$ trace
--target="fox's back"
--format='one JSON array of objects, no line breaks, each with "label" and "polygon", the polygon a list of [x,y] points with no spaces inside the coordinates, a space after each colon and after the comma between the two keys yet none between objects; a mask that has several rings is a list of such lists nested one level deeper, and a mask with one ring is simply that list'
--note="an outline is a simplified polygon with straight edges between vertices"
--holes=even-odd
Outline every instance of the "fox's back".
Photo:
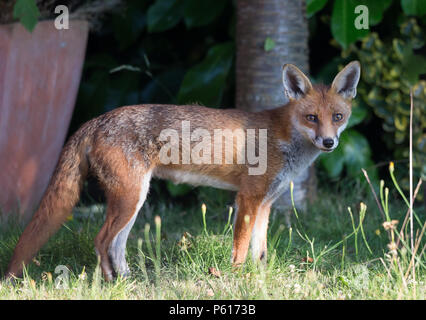
[{"label": "fox's back", "polygon": [[127,134],[130,132],[137,134],[149,135],[154,137],[159,135],[162,130],[169,129],[180,130],[182,125],[182,121],[190,121],[190,125],[195,128],[199,127],[213,132],[214,129],[226,129],[244,128],[253,124],[252,114],[236,109],[217,109],[194,105],[185,105],[181,106],[171,105],[159,105],[147,104],[143,105],[127,106],[115,109],[95,119],[96,123],[97,129],[102,135]]},{"label": "fox's back", "polygon": [[[117,149],[122,151],[127,161],[135,166],[142,165],[153,169],[153,176],[166,179],[170,179],[178,183],[185,183],[215,186],[226,189],[238,190],[242,175],[247,174],[248,169],[245,150],[247,129],[257,130],[262,127],[266,129],[270,126],[268,115],[261,113],[251,113],[236,109],[216,109],[195,105],[176,106],[172,105],[137,105],[118,108],[90,121],[80,129],[90,135],[91,147],[87,151],[89,155],[110,153]],[[190,136],[185,140],[185,130],[191,135],[198,129],[203,131],[208,137],[208,141],[214,144],[214,136],[218,130],[224,133],[223,145],[220,164],[215,161],[213,145],[210,156],[212,161],[194,166],[192,162],[185,162],[185,153],[191,155],[192,150],[200,141],[203,137],[194,138]],[[179,151],[177,163],[168,163],[161,159],[160,152],[167,142]],[[226,163],[226,135],[231,135],[232,149],[232,163]],[[176,133],[178,138],[176,141],[169,141],[166,135],[172,131]],[[238,157],[243,152],[244,161],[238,163]],[[207,178],[200,180],[201,175]],[[264,147],[265,154],[268,147]],[[256,154],[260,153],[257,147]],[[242,141],[243,145],[236,143]]]}]

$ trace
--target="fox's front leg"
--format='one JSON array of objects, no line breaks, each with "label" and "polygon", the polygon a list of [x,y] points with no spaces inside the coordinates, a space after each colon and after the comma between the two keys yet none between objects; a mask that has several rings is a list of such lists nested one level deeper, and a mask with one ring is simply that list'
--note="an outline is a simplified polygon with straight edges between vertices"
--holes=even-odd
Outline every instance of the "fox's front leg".
[{"label": "fox's front leg", "polygon": [[[263,197],[253,195],[249,194],[239,193],[236,198],[237,211],[234,223],[234,234],[232,256],[232,262],[234,266],[238,266],[245,262],[251,238],[257,243],[252,242],[253,256],[257,259],[262,258],[262,256],[266,256],[266,239],[267,219],[265,225],[263,217],[269,217],[269,206],[265,207],[263,203]],[[256,221],[258,217],[262,217],[260,224]],[[253,230],[256,235],[252,237]]]},{"label": "fox's front leg", "polygon": [[266,262],[267,256],[267,233],[270,211],[270,207],[271,207],[270,203],[263,203],[258,209],[254,226],[252,231],[251,240],[251,248],[252,256],[254,261],[259,261]]}]

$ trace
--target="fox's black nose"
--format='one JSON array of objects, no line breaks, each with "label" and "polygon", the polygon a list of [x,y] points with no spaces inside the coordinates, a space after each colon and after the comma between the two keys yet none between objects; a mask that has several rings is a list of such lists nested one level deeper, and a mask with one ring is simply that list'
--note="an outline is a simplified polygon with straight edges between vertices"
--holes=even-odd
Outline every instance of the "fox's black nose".
[{"label": "fox's black nose", "polygon": [[330,138],[327,138],[323,140],[323,144],[326,148],[330,148],[333,147],[334,143],[334,140]]}]

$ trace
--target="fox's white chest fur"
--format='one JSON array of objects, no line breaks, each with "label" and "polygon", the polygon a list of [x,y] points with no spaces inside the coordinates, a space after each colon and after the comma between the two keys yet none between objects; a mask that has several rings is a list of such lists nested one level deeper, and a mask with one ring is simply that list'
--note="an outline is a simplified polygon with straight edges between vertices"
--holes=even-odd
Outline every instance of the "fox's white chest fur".
[{"label": "fox's white chest fur", "polygon": [[310,166],[320,153],[319,149],[315,147],[312,143],[308,141],[295,131],[290,142],[281,141],[279,146],[282,153],[283,161],[283,166],[276,176],[274,178],[270,186],[265,199],[267,201],[274,201],[290,187],[290,182],[294,180],[301,172]]}]

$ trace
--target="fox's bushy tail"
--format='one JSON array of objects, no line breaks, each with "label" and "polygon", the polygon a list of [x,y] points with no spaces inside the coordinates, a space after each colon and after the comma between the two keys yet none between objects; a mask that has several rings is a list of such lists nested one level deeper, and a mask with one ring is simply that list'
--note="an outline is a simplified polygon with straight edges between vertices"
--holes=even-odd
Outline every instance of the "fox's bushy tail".
[{"label": "fox's bushy tail", "polygon": [[88,162],[86,153],[88,137],[84,135],[84,130],[79,130],[67,143],[61,153],[59,161],[51,180],[36,212],[22,234],[16,246],[6,274],[6,278],[10,278],[14,276],[21,277],[24,265],[28,264],[40,249],[47,241],[61,226],[66,219],[71,213],[73,207],[79,198],[83,183],[88,171]]}]

